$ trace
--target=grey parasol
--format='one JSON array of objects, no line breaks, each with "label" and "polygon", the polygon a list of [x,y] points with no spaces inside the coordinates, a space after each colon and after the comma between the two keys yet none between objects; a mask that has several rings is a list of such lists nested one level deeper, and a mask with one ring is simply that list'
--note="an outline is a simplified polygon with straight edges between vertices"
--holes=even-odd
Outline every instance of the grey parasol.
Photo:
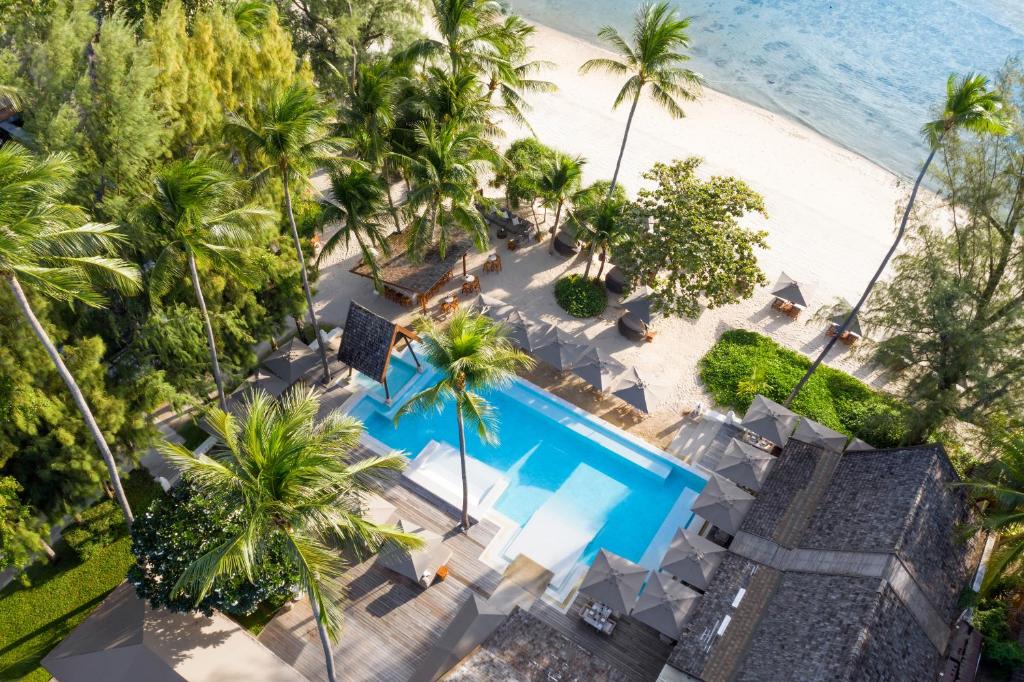
[{"label": "grey parasol", "polygon": [[651,323],[653,316],[652,304],[649,296],[649,290],[645,287],[637,291],[628,299],[622,303],[622,307],[648,325]]},{"label": "grey parasol", "polygon": [[517,309],[515,307],[495,297],[485,294],[478,295],[473,304],[480,314],[484,315],[496,321],[502,321]]},{"label": "grey parasol", "polygon": [[870,451],[875,449],[874,447],[859,438],[854,438],[847,446],[845,452],[857,452]]},{"label": "grey parasol", "polygon": [[780,447],[785,445],[799,418],[796,414],[787,408],[759,394],[754,399],[747,411],[741,423],[741,427],[759,436]]},{"label": "grey parasol", "polygon": [[752,505],[754,500],[753,496],[726,479],[713,473],[692,507],[693,512],[699,515],[730,535],[735,535],[739,530],[743,519]]},{"label": "grey parasol", "polygon": [[805,418],[801,420],[792,438],[808,444],[813,445],[836,452],[843,452],[849,439],[847,435],[840,433],[812,420]]},{"label": "grey parasol", "polygon": [[652,627],[659,632],[673,639],[678,639],[689,614],[698,602],[701,596],[698,592],[673,580],[666,574],[655,572],[648,581],[636,604],[631,617]]},{"label": "grey parasol", "polygon": [[502,319],[498,320],[503,326],[507,338],[515,345],[521,349],[528,351],[530,348],[530,338],[537,325],[518,310],[514,310]]},{"label": "grey parasol", "polygon": [[601,548],[597,554],[580,587],[580,592],[608,606],[616,613],[627,614],[632,607],[648,575],[648,569]]},{"label": "grey parasol", "polygon": [[298,381],[308,372],[316,366],[319,361],[318,355],[297,337],[293,337],[288,343],[272,353],[261,363],[265,369],[290,385]]},{"label": "grey parasol", "polygon": [[742,440],[734,437],[729,443],[714,469],[715,472],[751,491],[758,491],[768,474],[769,470],[775,459],[773,455]]},{"label": "grey parasol", "polygon": [[711,577],[728,551],[723,547],[691,531],[680,528],[676,533],[660,565],[661,570],[665,571],[698,589],[704,590],[708,587]]},{"label": "grey parasol", "polygon": [[400,530],[417,535],[423,542],[423,547],[411,551],[390,542],[380,553],[378,561],[385,567],[424,586],[429,586],[438,569],[447,563],[452,554],[451,550],[443,544],[441,535],[424,528],[418,523],[400,518],[394,525]]},{"label": "grey parasol", "polygon": [[645,413],[649,413],[655,410],[662,401],[662,397],[658,393],[646,372],[642,373],[635,368],[631,368],[612,382],[612,394],[616,396]]},{"label": "grey parasol", "polygon": [[573,373],[589,383],[599,391],[606,392],[611,388],[615,378],[625,372],[626,367],[609,355],[595,347],[589,347],[576,361],[572,369]]},{"label": "grey parasol", "polygon": [[550,325],[548,329],[542,331],[535,344],[531,343],[531,351],[535,358],[548,364],[560,371],[566,371],[572,368],[583,353],[588,350],[589,346],[578,341],[555,325]]},{"label": "grey parasol", "polygon": [[[832,317],[831,322],[837,330],[841,327],[846,320],[852,310],[852,305],[845,299],[840,299],[840,307],[843,312]],[[848,326],[846,332],[861,339],[863,336],[859,321],[859,317],[855,315]]]},{"label": "grey parasol", "polygon": [[782,272],[779,279],[772,289],[771,294],[778,298],[803,308],[808,307],[807,297],[810,287],[799,283],[784,272]]}]

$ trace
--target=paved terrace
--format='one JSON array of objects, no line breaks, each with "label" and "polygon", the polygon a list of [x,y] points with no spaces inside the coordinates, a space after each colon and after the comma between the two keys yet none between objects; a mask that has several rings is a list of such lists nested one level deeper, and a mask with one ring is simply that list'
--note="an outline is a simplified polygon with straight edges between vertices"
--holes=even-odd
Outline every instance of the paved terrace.
[{"label": "paved terrace", "polygon": [[[467,535],[458,531],[458,511],[397,474],[387,482],[381,495],[397,507],[398,515],[419,522],[426,528],[439,533],[453,553],[449,577],[426,590],[376,564],[374,559],[355,565],[341,578],[349,596],[341,639],[335,644],[334,655],[339,678],[348,681],[405,682],[442,633],[471,591],[485,598],[491,595],[502,576],[479,560],[480,554],[499,529],[488,520],[473,526]],[[627,620],[621,623],[612,637],[605,637],[587,629],[571,611],[564,615],[540,600],[529,612],[596,657],[626,672],[628,681],[655,681],[671,650],[650,627]],[[307,600],[303,600],[277,615],[258,637],[264,645],[312,681],[326,680],[322,651]]]}]

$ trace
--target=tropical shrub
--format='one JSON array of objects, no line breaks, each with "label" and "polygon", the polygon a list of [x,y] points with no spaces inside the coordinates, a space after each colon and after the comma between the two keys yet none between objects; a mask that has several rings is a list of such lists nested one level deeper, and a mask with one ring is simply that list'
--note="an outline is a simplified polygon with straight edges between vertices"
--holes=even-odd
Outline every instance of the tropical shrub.
[{"label": "tropical shrub", "polygon": [[[88,561],[96,552],[128,534],[123,515],[117,502],[112,499],[105,499],[83,511],[62,533],[62,538],[67,546],[81,561]],[[144,469],[134,469],[123,481],[126,494],[138,511],[142,511],[162,492],[160,487]]]},{"label": "tropical shrub", "polygon": [[129,569],[128,578],[141,598],[148,599],[151,605],[179,612],[200,611],[210,616],[214,609],[237,615],[249,615],[264,601],[282,601],[291,595],[299,577],[296,568],[283,550],[283,538],[270,537],[268,548],[250,580],[242,575],[217,578],[206,597],[197,603],[194,597],[186,592],[174,595],[174,587],[186,568],[196,559],[239,532],[242,520],[240,508],[230,508],[224,501],[199,496],[191,484],[184,481],[173,487],[168,496],[159,501],[137,519],[132,529],[132,550],[137,562]]},{"label": "tropical shrub", "polygon": [[555,298],[560,306],[575,317],[584,318],[596,316],[603,311],[607,303],[607,294],[604,287],[599,279],[590,279],[578,274],[574,274],[560,278],[555,285]]},{"label": "tropical shrub", "polygon": [[[747,330],[733,330],[725,333],[700,362],[701,379],[717,404],[744,413],[757,393],[782,403],[809,365],[809,359],[778,344],[768,337]],[[850,375],[823,365],[812,377],[792,405],[793,410],[835,430],[860,438],[876,447],[890,447],[902,443],[907,431],[906,406],[891,397],[873,390]]]}]

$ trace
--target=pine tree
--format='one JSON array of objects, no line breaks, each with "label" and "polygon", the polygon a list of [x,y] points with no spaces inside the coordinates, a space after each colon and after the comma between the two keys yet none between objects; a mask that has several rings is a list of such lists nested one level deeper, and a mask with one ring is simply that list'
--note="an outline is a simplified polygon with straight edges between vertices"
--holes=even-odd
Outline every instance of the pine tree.
[{"label": "pine tree", "polygon": [[174,151],[186,146],[190,134],[185,112],[190,105],[190,83],[193,76],[188,61],[189,38],[185,13],[180,0],[167,0],[158,17],[147,16],[143,33],[151,62],[156,71],[154,88],[152,98],[161,118],[165,121],[170,149]]}]

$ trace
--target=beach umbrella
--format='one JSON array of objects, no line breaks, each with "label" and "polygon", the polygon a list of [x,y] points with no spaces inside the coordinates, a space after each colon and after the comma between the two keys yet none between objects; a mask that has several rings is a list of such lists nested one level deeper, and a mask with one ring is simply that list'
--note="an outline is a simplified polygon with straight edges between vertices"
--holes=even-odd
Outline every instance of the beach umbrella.
[{"label": "beach umbrella", "polygon": [[523,350],[529,350],[531,333],[538,325],[517,310],[514,310],[502,319],[498,320],[502,325],[504,329],[506,337],[515,345]]},{"label": "beach umbrella", "polygon": [[719,461],[714,467],[715,472],[749,490],[758,491],[768,474],[769,470],[775,459],[773,455],[738,438],[733,438],[728,445]]},{"label": "beach umbrella", "polygon": [[628,299],[622,303],[622,307],[628,312],[632,314],[646,324],[650,324],[653,317],[653,311],[648,289],[645,287],[635,293]]},{"label": "beach umbrella", "polygon": [[854,438],[846,448],[846,452],[861,452],[874,450],[875,448],[859,438]]},{"label": "beach umbrella", "polygon": [[678,639],[686,619],[701,597],[700,593],[673,580],[666,574],[655,572],[647,583],[630,617],[650,626],[659,632],[673,639]]},{"label": "beach umbrella", "polygon": [[779,279],[774,286],[771,292],[775,297],[803,308],[808,306],[806,295],[807,296],[809,292],[809,286],[800,284],[784,272],[782,272]]},{"label": "beach umbrella", "polygon": [[572,368],[576,362],[589,347],[586,343],[581,343],[555,325],[550,325],[549,329],[542,332],[535,345],[532,345],[531,351],[535,358],[548,364],[560,371],[566,371]]},{"label": "beach umbrella", "polygon": [[800,422],[792,437],[801,442],[837,452],[843,452],[849,439],[847,435],[840,433],[812,420],[804,418]]},{"label": "beach umbrella", "polygon": [[734,535],[739,531],[743,519],[753,503],[754,497],[730,481],[716,474],[712,474],[704,488],[692,506],[692,511],[710,522],[725,532]]},{"label": "beach umbrella", "polygon": [[617,613],[625,614],[630,611],[648,575],[648,569],[601,548],[584,578],[580,588],[580,592],[604,604]]},{"label": "beach umbrella", "polygon": [[[844,299],[840,299],[838,308],[845,311],[832,317],[831,322],[837,330],[842,327],[852,309],[852,305]],[[859,322],[859,318],[856,314],[847,327],[846,332],[858,338],[863,338],[862,331]]]},{"label": "beach umbrella", "polygon": [[473,305],[479,312],[495,321],[502,321],[517,309],[515,307],[495,297],[485,294],[481,294],[476,297]]},{"label": "beach umbrella", "polygon": [[676,533],[660,565],[660,569],[701,590],[707,589],[710,579],[727,552],[725,548],[691,531],[680,528]]},{"label": "beach umbrella", "polygon": [[385,567],[420,584],[425,574],[433,575],[439,567],[447,563],[451,555],[451,550],[445,546],[440,535],[423,527],[418,523],[401,518],[394,524],[398,529],[418,536],[423,542],[422,548],[411,550],[389,542],[379,554],[379,562]]},{"label": "beach umbrella", "polygon": [[272,353],[263,361],[262,366],[268,371],[281,379],[290,385],[300,380],[304,375],[315,367],[319,361],[318,355],[297,337],[293,337],[289,342]]},{"label": "beach umbrella", "polygon": [[785,445],[799,418],[795,413],[783,406],[763,396],[759,395],[754,398],[741,423],[741,427],[759,436],[780,447]]},{"label": "beach umbrella", "polygon": [[590,347],[579,357],[572,368],[572,372],[589,383],[599,391],[605,392],[610,389],[615,378],[627,370],[624,365],[596,347]]},{"label": "beach umbrella", "polygon": [[655,387],[646,371],[641,372],[636,368],[630,368],[612,382],[611,390],[612,394],[620,398],[631,405],[648,414],[657,409],[663,398]]}]

